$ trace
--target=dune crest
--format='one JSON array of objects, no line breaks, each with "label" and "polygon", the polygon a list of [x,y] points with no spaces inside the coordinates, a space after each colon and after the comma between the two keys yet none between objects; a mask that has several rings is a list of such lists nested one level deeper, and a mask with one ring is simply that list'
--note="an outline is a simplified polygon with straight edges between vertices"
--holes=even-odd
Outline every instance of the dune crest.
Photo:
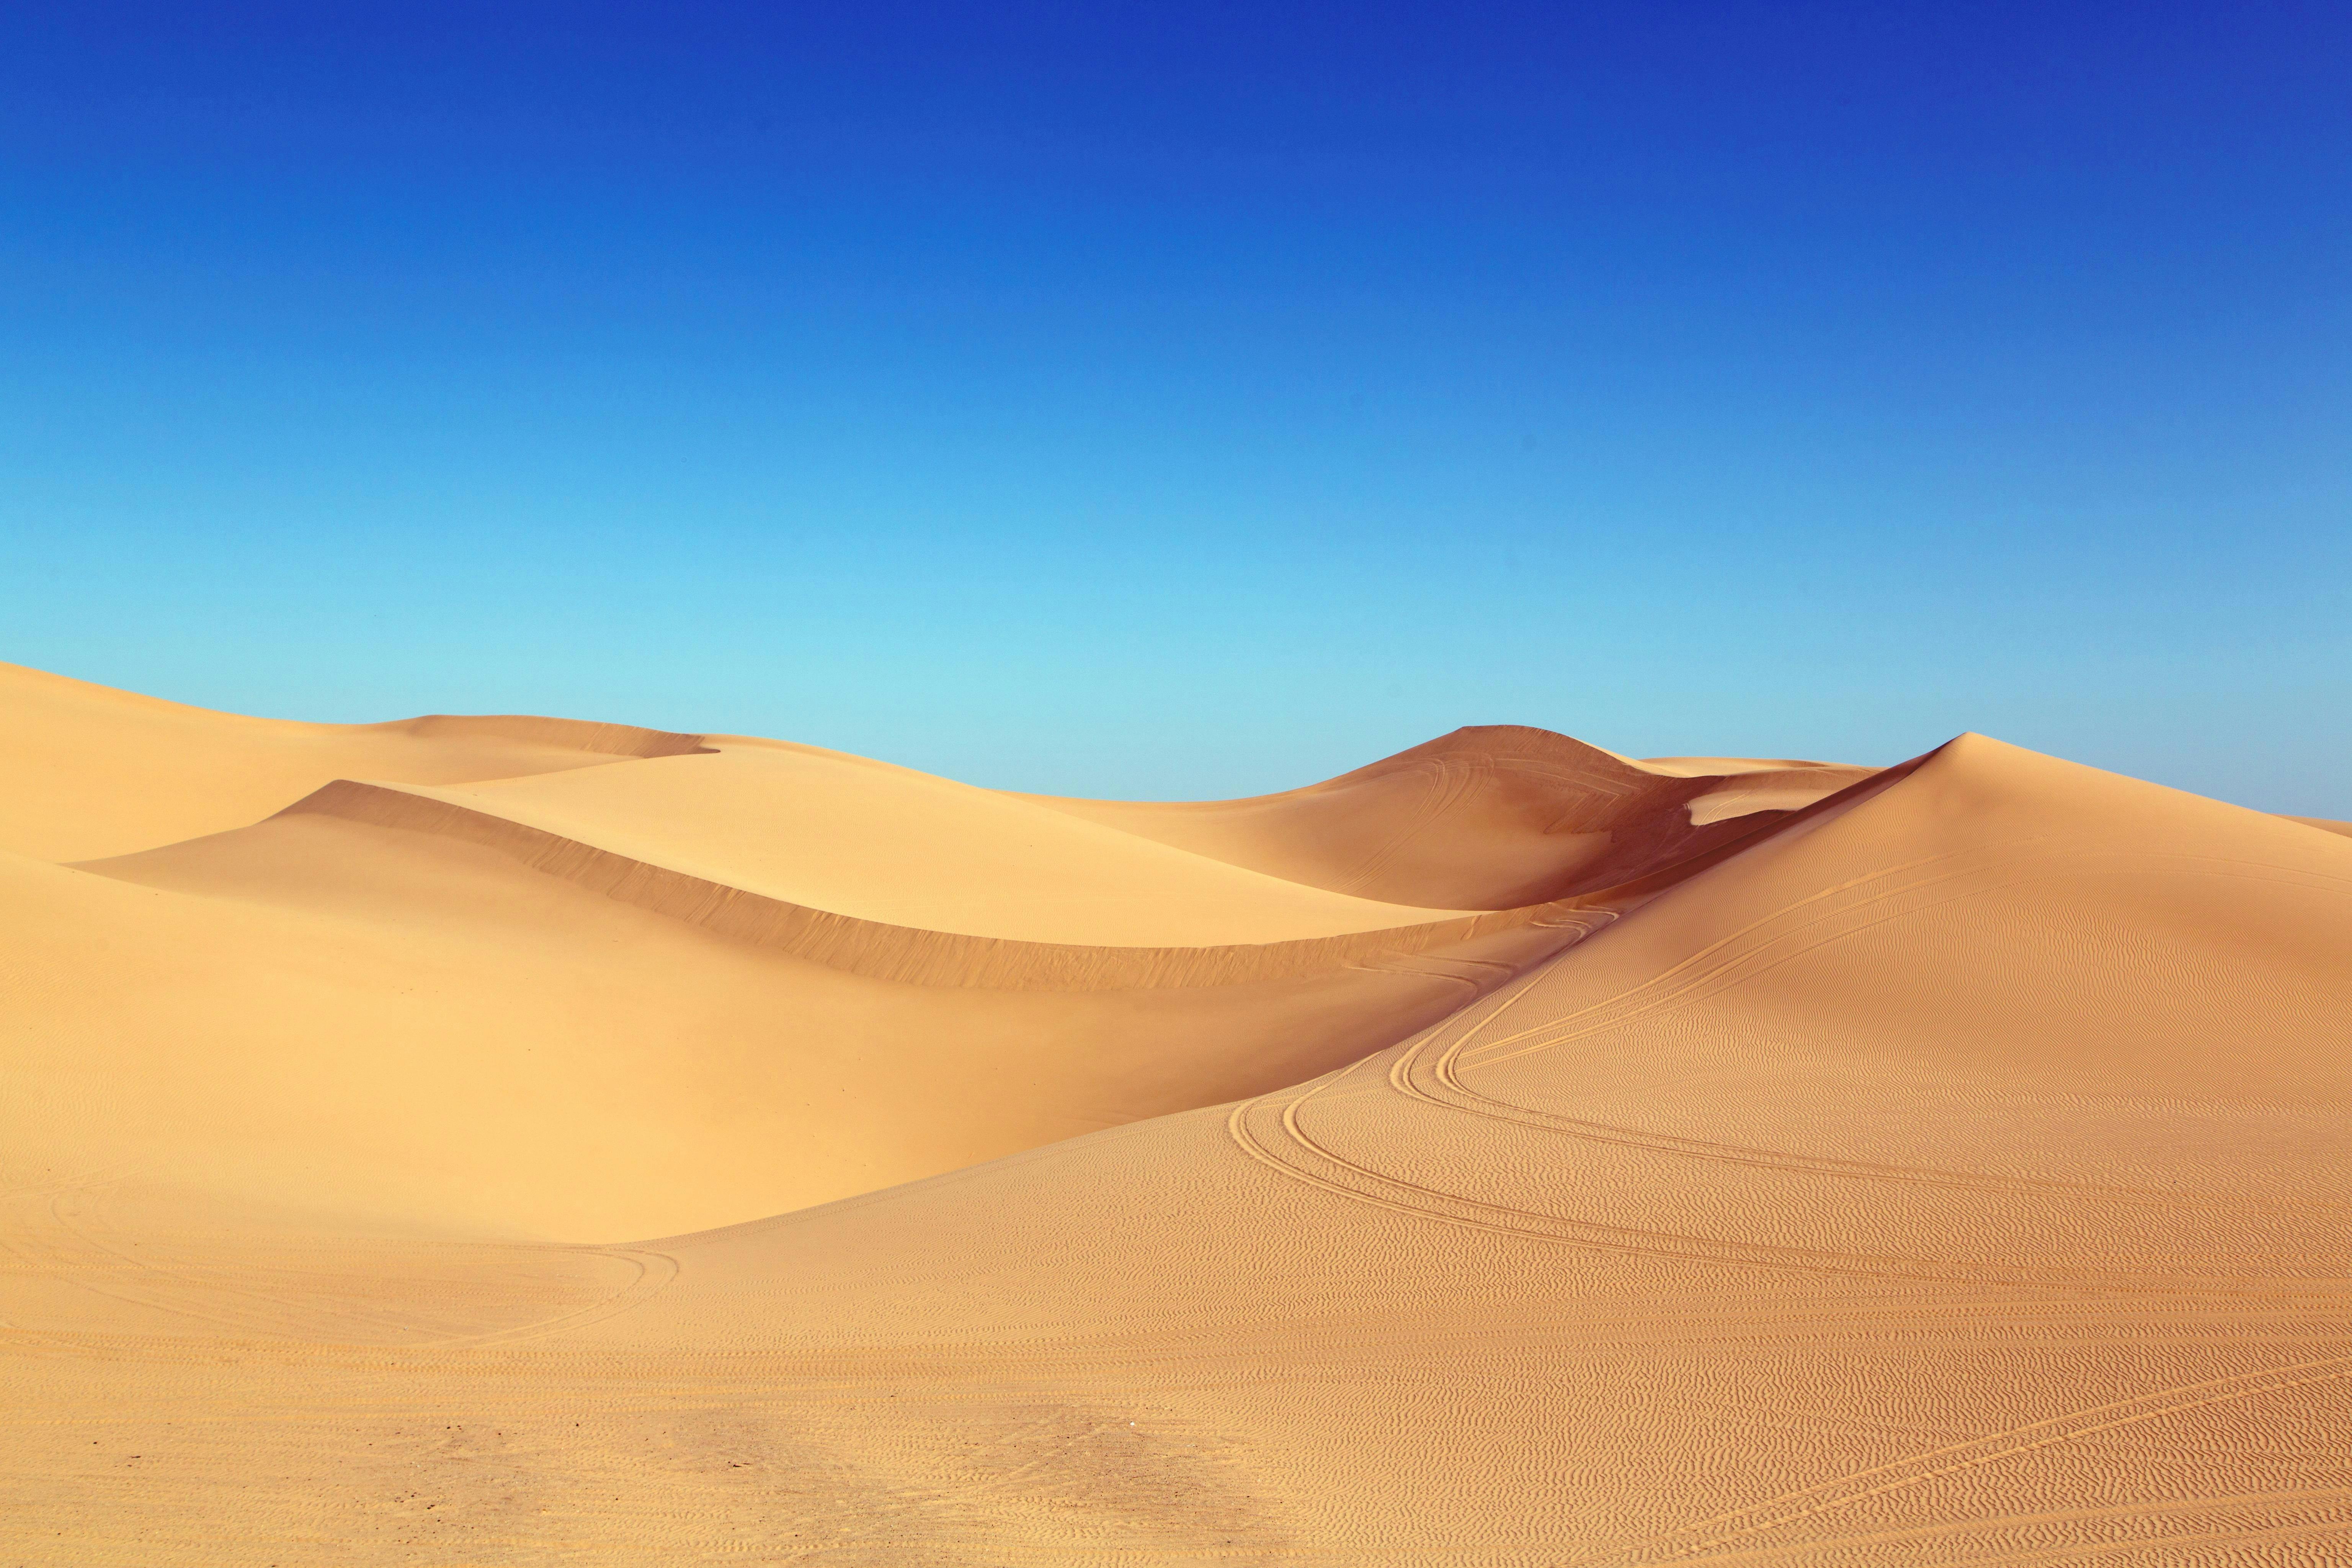
[{"label": "dune crest", "polygon": [[1206,803],[1126,803],[1036,797],[1057,808],[1206,855],[1333,890],[1395,901],[1500,910],[1572,897],[1642,875],[1647,867],[1706,852],[1868,776],[1873,770],[1822,763],[1671,759],[1659,764],[1636,762],[1548,731],[1517,726],[1468,727],[1323,783],[1274,795]]},{"label": "dune crest", "polygon": [[441,741],[502,742],[609,757],[646,759],[711,752],[705,737],[614,723],[521,715],[459,715],[432,714],[407,720],[350,727],[355,733]]},{"label": "dune crest", "polygon": [[[347,780],[331,783],[284,809],[280,816],[317,816],[439,837],[489,849],[533,871],[724,937],[856,974],[911,985],[1014,990],[1114,990],[1215,985],[1287,978],[1389,957],[1399,958],[1535,927],[1538,934],[1575,926],[1576,903],[1569,902],[1298,940],[1217,945],[1147,947],[1027,942],[890,925],[790,902],[609,850],[423,791]],[[169,850],[82,865],[81,869],[152,886],[194,885],[195,879],[172,875],[192,858],[184,850]]]},{"label": "dune crest", "polygon": [[616,854],[494,815],[408,791],[341,780],[286,808],[455,837],[508,854],[530,868],[753,945],[770,947],[846,972],[908,984],[1000,989],[1108,990],[1211,985],[1289,978],[1360,961],[1414,954],[1531,927],[1546,931],[1574,923],[1572,904],[1539,906],[1368,931],[1282,942],[1202,946],[1129,947],[1025,942],[894,926],[794,904]]},{"label": "dune crest", "polygon": [[416,790],[461,807],[781,901],[889,925],[964,935],[1090,947],[1202,946],[1286,941],[1428,923],[1470,911],[1404,905],[1332,893],[1171,848],[989,790],[814,748],[713,739],[714,753],[617,767]]}]

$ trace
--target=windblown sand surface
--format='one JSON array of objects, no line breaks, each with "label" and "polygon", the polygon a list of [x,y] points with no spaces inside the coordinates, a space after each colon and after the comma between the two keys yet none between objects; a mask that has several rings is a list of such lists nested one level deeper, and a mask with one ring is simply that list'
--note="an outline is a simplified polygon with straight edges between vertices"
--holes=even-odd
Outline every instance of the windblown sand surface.
[{"label": "windblown sand surface", "polygon": [[1319,785],[1242,802],[1167,805],[1015,797],[800,745],[530,718],[305,726],[198,711],[0,665],[0,1564],[696,1563],[950,1564],[2334,1563],[2352,1546],[2352,838],[1966,736],[1897,769],[1709,757],[1633,762],[1538,730],[1467,729]]}]

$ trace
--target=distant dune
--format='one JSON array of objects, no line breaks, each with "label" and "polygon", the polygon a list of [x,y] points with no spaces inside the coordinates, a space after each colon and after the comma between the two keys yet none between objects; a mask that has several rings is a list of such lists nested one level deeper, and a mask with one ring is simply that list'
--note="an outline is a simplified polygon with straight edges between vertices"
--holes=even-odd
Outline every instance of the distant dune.
[{"label": "distant dune", "polygon": [[213,714],[0,665],[0,1540],[26,1563],[305,1563],[2275,1564],[2352,1561],[2352,855],[2346,824],[2271,817],[1969,736],[1892,769],[1736,757],[1630,760],[1538,729],[1468,728],[1320,784],[1244,801],[1158,805],[1011,795],[786,742],[520,717],[310,726]]},{"label": "distant dune", "polygon": [[0,663],[0,851],[58,862],[124,854],[247,825],[333,779],[349,776],[428,784],[504,778],[697,751],[699,739],[618,725],[539,718],[431,716],[382,724],[331,725],[262,720],[190,708]]},{"label": "distant dune", "polygon": [[1635,762],[1549,731],[1511,725],[1465,729],[1328,782],[1279,795],[1229,802],[1153,804],[1047,799],[1057,809],[1210,857],[1334,891],[1399,901],[1501,910],[1573,896],[1630,879],[1667,860],[1705,851],[1867,776],[1872,770],[1825,763],[1718,759]]}]

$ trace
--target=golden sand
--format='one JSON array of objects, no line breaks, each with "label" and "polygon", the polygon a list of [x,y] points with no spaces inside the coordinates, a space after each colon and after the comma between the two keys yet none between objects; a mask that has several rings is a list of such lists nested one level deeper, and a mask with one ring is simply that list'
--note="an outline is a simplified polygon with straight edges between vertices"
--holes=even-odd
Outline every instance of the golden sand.
[{"label": "golden sand", "polygon": [[1633,761],[1534,729],[1468,729],[1319,785],[1248,801],[1150,805],[1006,795],[807,746],[531,718],[309,726],[207,713],[0,665],[0,1564],[703,1563],[945,1564],[2330,1563],[2352,1546],[2352,838],[1967,736],[1894,770],[1725,757]]}]

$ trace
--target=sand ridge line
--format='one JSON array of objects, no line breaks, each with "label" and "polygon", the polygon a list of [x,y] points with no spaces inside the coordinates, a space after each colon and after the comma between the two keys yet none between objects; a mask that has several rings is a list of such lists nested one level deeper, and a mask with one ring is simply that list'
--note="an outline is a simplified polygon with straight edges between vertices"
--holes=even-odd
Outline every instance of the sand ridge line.
[{"label": "sand ridge line", "polygon": [[374,723],[340,724],[254,718],[165,701],[0,661],[0,849],[56,864],[112,858],[251,825],[336,776],[361,776],[430,785],[499,779],[709,752],[706,737],[628,724],[527,715],[429,715]]},{"label": "sand ridge line", "polygon": [[1593,900],[1583,898],[1387,930],[1274,942],[1187,948],[1093,947],[923,931],[811,909],[634,858],[490,813],[391,786],[345,780],[329,784],[279,814],[335,816],[383,826],[455,837],[509,855],[534,870],[571,880],[617,900],[759,945],[777,948],[850,973],[911,984],[989,989],[1102,990],[1181,988],[1297,977],[1393,953],[1412,954],[1512,931],[1561,929]]},{"label": "sand ridge line", "polygon": [[[1027,795],[1058,811],[1314,887],[1426,906],[1503,909],[1599,891],[1752,832],[1868,777],[1874,770],[1832,764],[1786,765],[1706,759],[1703,767],[1644,764],[1550,731],[1519,726],[1470,726],[1321,783],[1267,795],[1213,802],[1111,802]],[[1700,812],[1696,801],[1725,795],[1725,810]],[[1769,778],[1779,784],[1766,799],[1757,781]]]}]

